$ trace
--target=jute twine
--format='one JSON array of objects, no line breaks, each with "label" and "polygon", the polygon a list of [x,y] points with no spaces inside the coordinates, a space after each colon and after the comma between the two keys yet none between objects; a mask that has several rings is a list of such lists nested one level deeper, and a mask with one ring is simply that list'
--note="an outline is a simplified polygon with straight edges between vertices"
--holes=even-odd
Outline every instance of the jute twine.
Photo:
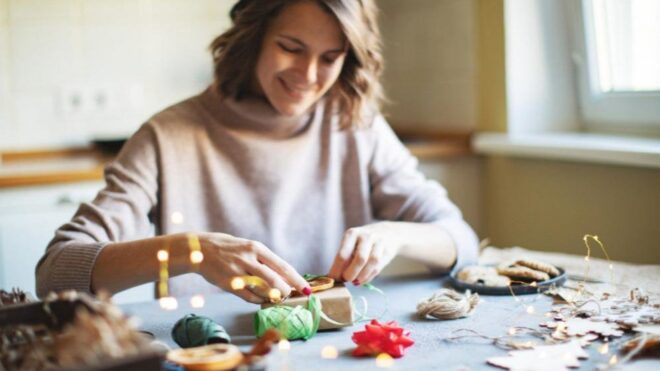
[{"label": "jute twine", "polygon": [[471,294],[469,290],[464,295],[450,289],[440,289],[430,297],[418,303],[417,308],[417,314],[422,318],[433,317],[442,320],[448,320],[466,317],[472,314],[479,302],[479,294]]}]

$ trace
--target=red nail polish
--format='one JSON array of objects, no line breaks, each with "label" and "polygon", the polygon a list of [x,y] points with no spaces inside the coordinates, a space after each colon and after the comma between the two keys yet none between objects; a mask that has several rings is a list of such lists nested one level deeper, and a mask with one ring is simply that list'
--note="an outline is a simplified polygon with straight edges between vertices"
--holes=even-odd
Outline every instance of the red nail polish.
[{"label": "red nail polish", "polygon": [[360,282],[356,279],[357,280],[353,280],[352,282],[355,286],[359,286],[360,284]]},{"label": "red nail polish", "polygon": [[305,287],[303,290],[303,294],[307,296],[311,295],[312,291],[310,287]]}]

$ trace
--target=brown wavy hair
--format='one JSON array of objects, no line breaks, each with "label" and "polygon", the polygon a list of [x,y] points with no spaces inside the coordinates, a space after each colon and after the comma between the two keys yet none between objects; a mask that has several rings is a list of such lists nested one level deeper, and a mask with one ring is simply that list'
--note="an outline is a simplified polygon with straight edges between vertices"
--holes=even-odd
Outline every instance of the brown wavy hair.
[{"label": "brown wavy hair", "polygon": [[380,79],[383,69],[382,42],[377,20],[378,10],[373,0],[239,0],[230,11],[232,26],[212,42],[210,46],[214,62],[214,71],[216,82],[221,94],[239,99],[249,94],[255,82],[255,70],[264,36],[271,22],[286,6],[299,1],[314,1],[329,13],[335,16],[349,44],[348,52],[338,79],[327,94],[330,105],[335,111],[340,113],[340,128],[357,128],[368,124],[365,114],[374,109],[378,110],[385,98]]}]

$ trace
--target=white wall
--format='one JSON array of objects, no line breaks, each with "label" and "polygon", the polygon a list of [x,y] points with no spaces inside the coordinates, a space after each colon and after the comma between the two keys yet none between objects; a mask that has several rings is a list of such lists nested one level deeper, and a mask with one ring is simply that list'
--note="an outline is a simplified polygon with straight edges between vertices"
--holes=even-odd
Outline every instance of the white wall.
[{"label": "white wall", "polygon": [[551,131],[557,132],[577,130],[579,125],[575,73],[571,59],[573,23],[567,10],[571,0],[505,0],[505,18],[506,72],[508,127],[511,134],[537,133]]},{"label": "white wall", "polygon": [[[130,134],[150,115],[170,104],[200,91],[212,80],[211,56],[207,48],[212,39],[229,25],[228,12],[233,0],[196,0],[192,2],[184,0],[0,0],[0,149],[17,148],[53,147],[82,143],[92,137]],[[74,107],[69,97],[81,97],[82,104]]]}]

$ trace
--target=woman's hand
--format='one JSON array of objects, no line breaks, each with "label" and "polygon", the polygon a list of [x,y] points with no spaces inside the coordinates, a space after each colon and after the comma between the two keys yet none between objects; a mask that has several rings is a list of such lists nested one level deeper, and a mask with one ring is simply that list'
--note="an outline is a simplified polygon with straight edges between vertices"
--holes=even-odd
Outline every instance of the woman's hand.
[{"label": "woman's hand", "polygon": [[251,275],[261,277],[272,287],[278,289],[283,297],[289,296],[293,287],[300,292],[307,294],[312,293],[308,283],[294,268],[275,254],[262,243],[221,233],[204,233],[199,235],[204,259],[200,267],[200,272],[205,279],[211,283],[233,293],[247,301],[254,303],[262,303],[265,299],[247,290],[231,290],[231,280],[237,276]]},{"label": "woman's hand", "polygon": [[392,230],[392,225],[388,221],[374,224],[347,229],[344,235],[338,252],[329,273],[330,277],[338,280],[351,282],[356,285],[367,283],[377,276],[382,270],[399,252],[401,245]]}]

